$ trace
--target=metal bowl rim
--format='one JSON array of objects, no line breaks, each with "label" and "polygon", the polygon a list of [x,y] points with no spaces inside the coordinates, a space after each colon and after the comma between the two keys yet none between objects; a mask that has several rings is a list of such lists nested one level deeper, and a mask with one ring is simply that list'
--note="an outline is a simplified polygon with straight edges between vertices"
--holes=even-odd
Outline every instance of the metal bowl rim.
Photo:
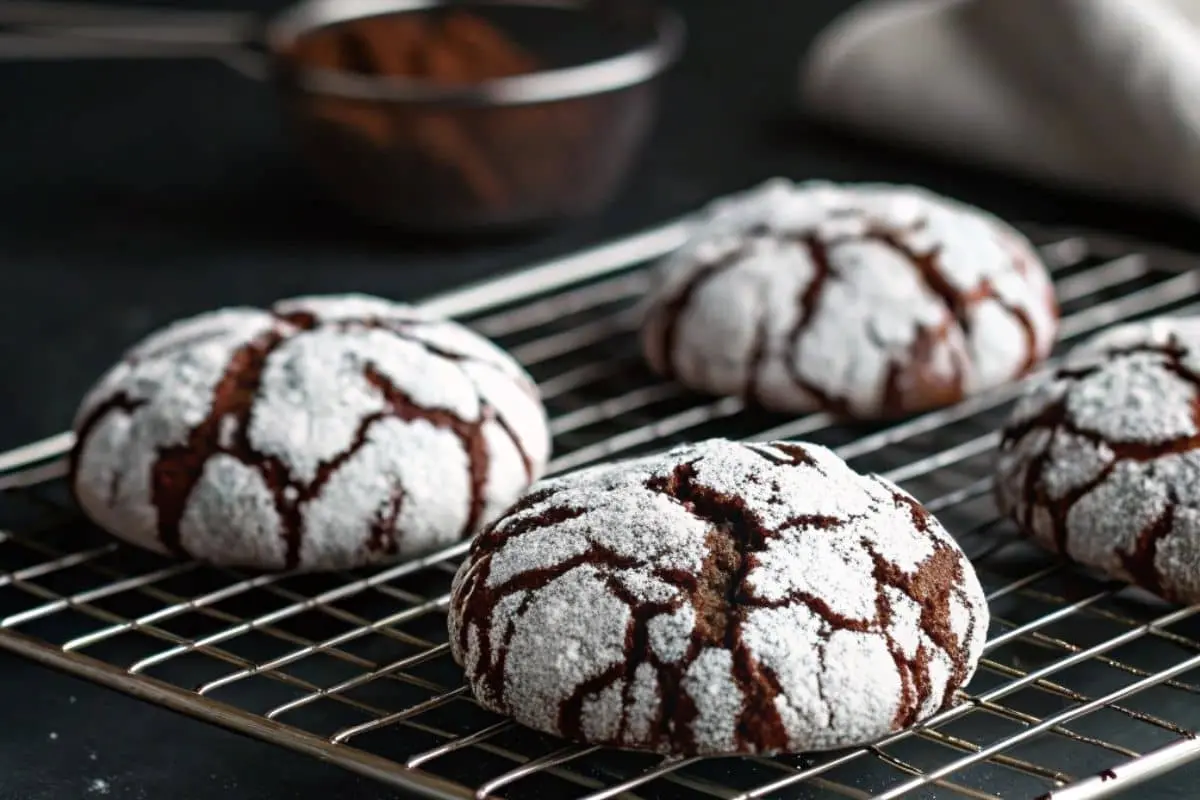
[{"label": "metal bowl rim", "polygon": [[322,68],[298,68],[283,56],[302,35],[323,27],[364,17],[413,12],[441,7],[478,5],[552,8],[583,11],[588,3],[568,0],[473,0],[467,3],[444,0],[302,0],[271,20],[266,33],[266,43],[291,88],[307,93],[376,103],[484,106],[511,106],[567,100],[616,91],[648,82],[669,68],[683,51],[686,25],[679,13],[661,6],[657,11],[651,40],[628,51],[581,65],[539,71],[460,86],[437,85],[420,79],[382,78]]}]

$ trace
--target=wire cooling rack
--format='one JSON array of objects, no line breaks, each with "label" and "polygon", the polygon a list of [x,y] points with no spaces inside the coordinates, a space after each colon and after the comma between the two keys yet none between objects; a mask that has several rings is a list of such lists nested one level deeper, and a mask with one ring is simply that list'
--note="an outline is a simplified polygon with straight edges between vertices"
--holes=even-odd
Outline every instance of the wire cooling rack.
[{"label": "wire cooling rack", "polygon": [[[251,574],[171,561],[117,544],[81,520],[61,483],[66,434],[0,456],[0,647],[169,708],[333,762],[391,785],[434,797],[721,799],[955,797],[1080,799],[1106,797],[1200,756],[1200,685],[1188,682],[1200,664],[1200,608],[1177,608],[1057,562],[1021,539],[997,517],[990,496],[991,459],[997,428],[1019,387],[1006,387],[947,409],[888,424],[847,427],[820,413],[795,419],[744,408],[739,400],[698,397],[650,376],[638,359],[631,308],[646,288],[645,263],[681,243],[688,223],[682,220],[619,242],[433,299],[430,308],[463,319],[513,352],[539,381],[552,416],[556,471],[714,435],[753,439],[801,438],[832,446],[857,469],[881,472],[903,485],[941,517],[975,563],[989,598],[993,621],[985,658],[958,706],[921,726],[867,747],[834,753],[771,758],[671,759],[566,743],[525,729],[475,706],[448,652],[444,613],[449,583],[465,544],[410,564],[328,575]],[[1063,315],[1060,349],[1115,321],[1196,310],[1200,271],[1186,254],[1085,233],[1032,232],[1054,274]]]}]

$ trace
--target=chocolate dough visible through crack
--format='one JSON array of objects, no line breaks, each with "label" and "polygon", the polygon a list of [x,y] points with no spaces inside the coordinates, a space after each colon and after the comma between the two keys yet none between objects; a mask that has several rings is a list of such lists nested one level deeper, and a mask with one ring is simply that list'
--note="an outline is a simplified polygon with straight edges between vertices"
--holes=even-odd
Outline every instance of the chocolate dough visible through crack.
[{"label": "chocolate dough visible through crack", "polygon": [[394,555],[398,552],[399,544],[397,536],[397,523],[404,501],[404,492],[402,487],[394,486],[387,504],[378,511],[370,526],[370,531],[366,546],[372,552]]},{"label": "chocolate dough visible through crack", "polygon": [[[908,727],[917,720],[922,707],[932,693],[929,654],[923,643],[911,659],[904,654],[898,642],[886,632],[894,610],[883,588],[890,587],[913,599],[921,607],[920,628],[951,660],[951,670],[942,691],[942,708],[952,706],[955,688],[963,684],[970,669],[968,661],[958,646],[958,640],[951,626],[951,598],[962,577],[962,557],[950,547],[940,542],[935,542],[933,554],[922,562],[913,573],[907,573],[884,559],[865,538],[861,544],[874,561],[874,577],[877,583],[876,605],[877,623],[896,665],[902,684],[901,701],[895,719],[896,727]],[[964,638],[970,639],[973,631],[969,631]]]},{"label": "chocolate dough visible through crack", "polygon": [[484,404],[478,421],[468,423],[451,412],[440,409],[427,409],[418,405],[404,392],[397,387],[372,365],[368,364],[365,370],[366,380],[381,392],[390,405],[391,414],[404,421],[425,420],[435,427],[451,430],[459,439],[468,457],[470,477],[470,506],[468,516],[460,536],[464,537],[477,528],[485,505],[485,487],[489,466],[489,453],[483,433],[484,424],[495,417],[495,410]]},{"label": "chocolate dough visible through crack", "polygon": [[129,351],[122,357],[122,363],[132,367],[149,360],[157,359],[169,354],[188,349],[192,349],[211,341],[217,340],[227,335],[226,331],[219,329],[211,329],[172,339],[153,348],[142,346]]},{"label": "chocolate dough visible through crack", "polygon": [[[480,664],[486,665],[483,680],[493,698],[502,698],[505,666],[510,642],[515,632],[515,622],[524,614],[535,595],[532,591],[545,585],[575,567],[585,563],[595,563],[593,555],[602,563],[626,564],[619,556],[603,548],[595,547],[561,564],[532,573],[526,572],[498,587],[487,587],[492,557],[505,541],[579,517],[587,512],[583,509],[559,506],[507,526],[502,534],[497,531],[495,523],[482,530],[470,546],[470,558],[485,550],[493,550],[481,558],[466,578],[462,592],[470,597],[462,614],[467,618],[486,619],[503,597],[517,591],[527,592],[500,637],[494,653],[491,638],[485,635],[479,639]],[[508,510],[507,517],[526,511],[556,494],[551,488],[529,493]],[[458,644],[462,650],[467,650],[467,626],[461,629]]]},{"label": "chocolate dough visible through crack", "polygon": [[760,315],[755,327],[755,331],[747,363],[746,384],[743,393],[744,402],[761,405],[759,386],[762,367],[768,352],[768,346],[769,317],[765,313]]},{"label": "chocolate dough visible through crack", "polygon": [[[705,541],[707,554],[698,573],[656,567],[651,575],[678,588],[683,596],[664,602],[647,602],[628,592],[618,573],[647,564],[592,544],[587,551],[549,567],[528,571],[497,586],[487,586],[491,559],[507,540],[587,513],[581,509],[554,506],[504,529],[503,536],[487,530],[476,542],[477,568],[468,572],[456,593],[465,600],[458,612],[462,620],[489,620],[505,596],[520,591],[527,592],[498,637],[478,636],[478,668],[485,695],[503,703],[506,657],[516,626],[538,590],[573,569],[590,565],[599,569],[608,590],[629,609],[623,658],[575,688],[558,709],[557,728],[567,738],[585,740],[583,707],[588,698],[620,682],[622,689],[622,715],[617,732],[604,740],[612,744],[629,744],[626,733],[635,675],[647,664],[657,680],[659,709],[646,737],[636,744],[663,752],[693,754],[697,746],[693,728],[698,710],[683,687],[688,670],[706,647],[731,653],[732,676],[743,698],[735,726],[736,750],[777,751],[790,749],[786,729],[774,702],[783,692],[775,674],[756,659],[742,638],[742,626],[752,610],[803,603],[832,629],[879,632],[885,637],[903,686],[894,722],[897,726],[912,725],[934,689],[930,675],[931,653],[924,644],[911,658],[888,633],[892,610],[884,589],[890,587],[913,599],[921,608],[920,629],[952,662],[942,705],[948,706],[970,667],[951,626],[951,598],[964,573],[961,556],[952,548],[937,541],[934,553],[909,574],[882,558],[866,540],[862,544],[874,562],[874,577],[878,584],[875,619],[855,620],[835,613],[822,598],[800,591],[779,602],[754,597],[745,582],[769,540],[787,529],[803,526],[818,536],[848,523],[848,519],[802,514],[773,531],[766,528],[738,496],[723,494],[696,482],[696,468],[704,456],[677,466],[669,475],[648,480],[647,489],[670,497],[709,525]],[[677,610],[681,602],[692,605],[695,621],[686,650],[676,662],[664,662],[652,651],[648,635],[653,618]],[[907,507],[917,531],[929,530],[929,512],[892,487],[881,483],[897,504]],[[784,458],[767,458],[772,464],[814,464],[801,445],[787,445]],[[551,498],[549,490],[523,502],[525,512]],[[458,629],[460,650],[466,651],[470,624]]]},{"label": "chocolate dough visible through crack", "polygon": [[[118,411],[130,415],[143,406],[147,401],[132,398],[124,392],[118,392],[97,405],[85,416],[78,426],[76,433],[76,443],[69,460],[67,481],[69,486],[75,485],[80,464],[80,451],[83,444],[89,439],[96,427],[112,413]],[[115,470],[108,494],[108,501],[111,506],[117,495],[120,482],[124,477],[121,471]]]},{"label": "chocolate dough visible through crack", "polygon": [[1177,500],[1174,496],[1174,492],[1169,491],[1166,506],[1156,520],[1145,528],[1138,537],[1132,552],[1121,551],[1117,553],[1123,567],[1135,583],[1161,596],[1166,595],[1161,578],[1155,565],[1158,543],[1172,532],[1175,519]]},{"label": "chocolate dough visible through crack", "polygon": [[[893,611],[891,603],[883,589],[890,587],[913,599],[921,608],[920,630],[950,658],[952,668],[943,691],[943,709],[953,702],[954,688],[963,683],[970,668],[951,626],[950,601],[954,589],[962,580],[962,557],[951,547],[935,540],[933,553],[909,573],[888,562],[865,537],[859,542],[874,562],[873,575],[876,582],[876,611],[873,619],[865,620],[847,617],[834,611],[824,599],[806,591],[795,590],[783,598],[771,601],[746,598],[743,604],[753,607],[781,607],[801,603],[833,629],[876,633],[884,638],[901,680],[902,690],[894,722],[896,727],[907,727],[915,722],[933,689],[929,672],[930,656],[923,643],[911,658],[905,655],[899,643],[889,632]],[[929,530],[930,513],[910,498],[881,483],[892,496],[895,503],[907,509],[912,517],[915,530]],[[809,528],[830,529],[844,525],[848,521],[834,518],[808,517]],[[818,654],[824,668],[824,651]],[[963,638],[971,639],[972,630]]]},{"label": "chocolate dough visible through crack", "polygon": [[850,416],[849,404],[843,399],[831,396],[800,375],[798,354],[800,343],[815,313],[827,281],[833,276],[827,243],[814,234],[793,238],[796,243],[806,248],[814,270],[811,280],[797,299],[798,309],[797,319],[788,333],[783,357],[786,370],[791,381],[800,389],[814,399],[825,409],[840,416]]},{"label": "chocolate dough visible through crack", "polygon": [[[771,464],[798,466],[803,465],[813,469],[822,474],[818,464],[801,445],[787,442],[776,442],[771,444],[770,448],[763,448],[753,443],[748,443],[744,445],[747,450],[760,456]],[[777,452],[782,453],[783,457],[778,456]]]},{"label": "chocolate dough visible through crack", "polygon": [[[315,316],[304,311],[276,317],[282,324],[236,349],[213,390],[209,412],[200,423],[192,427],[184,444],[160,448],[151,471],[151,499],[156,509],[159,539],[166,550],[184,558],[189,555],[182,543],[180,526],[190,497],[210,457],[222,453],[259,472],[272,495],[286,547],[285,569],[298,566],[303,532],[303,505],[318,496],[333,474],[368,442],[371,427],[382,419],[424,420],[437,427],[451,430],[461,442],[469,459],[471,496],[463,537],[478,527],[485,503],[485,487],[488,471],[488,451],[482,430],[485,423],[498,417],[494,409],[484,403],[479,421],[467,422],[447,411],[420,407],[368,362],[364,370],[364,378],[382,393],[390,408],[362,417],[348,448],[319,466],[312,482],[298,482],[282,459],[258,452],[249,440],[249,423],[261,387],[262,373],[271,354],[296,335],[322,325]],[[403,499],[403,488],[397,486],[371,526],[366,546],[376,552],[395,553],[399,546],[395,525]],[[113,410],[133,411],[146,403],[118,393],[97,406],[80,425],[72,472],[78,468],[78,455],[94,428]],[[520,440],[503,421],[497,420],[519,452],[529,476],[533,465]],[[230,441],[222,441],[222,431],[227,426],[235,431]]]},{"label": "chocolate dough visible through crack", "polygon": [[[748,568],[747,552],[762,546],[763,534],[757,523],[749,519],[742,500],[720,496],[693,483],[694,463],[681,464],[669,478],[652,481],[648,488],[671,496],[713,525],[706,539],[709,551],[699,575],[677,570],[655,569],[654,576],[681,589],[695,610],[696,622],[686,653],[678,662],[663,662],[654,654],[647,636],[652,618],[676,610],[681,600],[650,604],[630,594],[620,581],[617,571],[645,565],[593,544],[587,551],[552,566],[524,573],[494,588],[487,585],[493,551],[484,555],[458,592],[467,599],[460,615],[465,619],[488,619],[503,597],[517,591],[528,592],[499,638],[495,653],[490,636],[478,637],[481,680],[491,698],[503,698],[505,661],[515,624],[538,589],[579,566],[591,565],[605,570],[606,587],[628,607],[631,619],[626,631],[625,660],[580,685],[563,701],[558,713],[558,729],[567,738],[583,738],[583,704],[588,697],[622,679],[624,683],[623,709],[630,708],[633,679],[641,664],[649,664],[657,677],[661,705],[657,725],[652,728],[647,746],[661,750],[692,752],[696,746],[692,726],[698,710],[682,688],[686,672],[704,647],[724,648],[733,654],[735,677],[750,702],[743,708],[737,731],[740,743],[753,743],[760,749],[785,749],[788,743],[781,723],[771,701],[781,690],[770,672],[755,663],[740,639],[740,592]],[[506,529],[503,539],[548,527],[586,512],[575,509],[552,508],[533,518],[521,521],[519,529]],[[500,545],[488,530],[477,541],[476,548]],[[623,717],[614,743],[622,742],[627,722]],[[459,630],[459,644],[465,651],[468,627]],[[751,684],[763,683],[764,689],[756,691]]]},{"label": "chocolate dough visible through crack", "polygon": [[[273,495],[288,553],[286,564],[293,566],[292,553],[299,550],[299,520],[297,511],[283,494],[288,483],[286,466],[277,458],[264,456],[249,446],[246,431],[267,357],[287,339],[279,330],[269,330],[236,350],[231,357],[223,375],[214,388],[208,415],[192,428],[183,444],[159,448],[151,473],[151,500],[156,509],[159,539],[167,550],[182,558],[189,555],[182,544],[180,526],[190,495],[202,476],[207,460],[217,452],[225,452],[259,471]],[[227,449],[220,446],[222,421],[228,417],[237,421],[237,430],[234,440]]]},{"label": "chocolate dough visible through crack", "polygon": [[[469,574],[463,592],[470,595],[463,617],[478,619],[487,618],[505,596],[521,591],[528,592],[526,603],[535,597],[535,592],[579,566],[599,566],[615,569],[631,568],[637,565],[636,559],[620,555],[600,545],[592,544],[587,550],[548,567],[524,572],[496,586],[487,586],[493,553],[486,555],[478,568]],[[498,652],[493,653],[487,636],[479,641],[481,653],[480,664],[489,664],[484,673],[484,683],[490,687],[495,697],[502,696],[505,656],[514,631],[512,624],[502,637]],[[465,627],[461,632],[460,645],[465,649],[467,632]],[[546,521],[537,527],[548,527],[555,522]]]},{"label": "chocolate dough visible through crack", "polygon": [[[948,326],[944,325],[934,329],[922,325],[917,327],[916,336],[909,349],[907,362],[890,361],[884,380],[882,408],[886,411],[903,412],[924,408],[952,405],[965,397],[965,372],[967,367],[960,352],[952,352],[954,373],[952,380],[944,381],[935,373],[928,371],[935,362],[934,352],[937,346],[945,342],[948,334]],[[915,404],[907,401],[910,396],[917,396],[918,400]]]},{"label": "chocolate dough visible through crack", "polygon": [[679,325],[693,298],[705,284],[720,274],[737,265],[740,259],[746,255],[749,244],[744,244],[735,248],[725,255],[698,268],[675,294],[656,311],[650,312],[659,315],[662,327],[661,332],[662,371],[665,378],[672,378],[676,374],[675,361]]},{"label": "chocolate dough visible through crack", "polygon": [[[942,299],[965,332],[967,327],[964,300],[936,269],[937,250],[927,255],[916,254],[899,239],[898,232],[876,226],[868,229],[865,235],[825,240],[813,232],[793,239],[806,249],[814,268],[813,277],[798,299],[799,312],[795,323],[788,334],[784,358],[789,377],[797,387],[815,399],[823,409],[842,417],[852,416],[846,399],[834,397],[803,377],[799,370],[799,348],[829,282],[838,278],[830,256],[831,248],[852,241],[879,241],[900,253],[912,264],[926,286]],[[885,410],[902,413],[911,409],[901,388],[906,378],[923,378],[923,366],[931,362],[934,347],[945,338],[945,330],[932,330],[921,327],[905,363],[890,362],[885,378],[883,406]],[[943,388],[940,381],[932,380],[915,394],[926,398],[921,406],[950,404],[962,398],[965,390],[964,363],[956,360],[954,377]],[[1034,348],[1031,344],[1029,358],[1035,361]],[[1027,326],[1027,334],[1033,337],[1032,326]],[[923,220],[913,227],[923,226]]]},{"label": "chocolate dough visible through crack", "polygon": [[[1067,433],[1086,440],[1094,445],[1107,447],[1115,457],[1094,477],[1056,500],[1048,495],[1042,482],[1043,472],[1052,459],[1052,437],[1026,467],[1024,484],[1020,489],[1024,513],[1019,514],[1019,504],[1009,511],[1023,533],[1031,531],[1034,510],[1041,508],[1047,512],[1053,524],[1053,544],[1055,552],[1066,556],[1069,541],[1068,516],[1073,506],[1107,480],[1122,461],[1151,462],[1162,456],[1183,453],[1200,448],[1200,433],[1179,437],[1156,443],[1112,441],[1093,431],[1077,426],[1068,417],[1065,395],[1050,404],[1037,415],[1003,431],[1001,449],[1009,448],[1036,430]],[[1160,595],[1164,593],[1160,576],[1154,564],[1158,542],[1171,533],[1177,501],[1172,494],[1163,513],[1138,535],[1133,552],[1118,551],[1116,555],[1134,583]],[[1161,366],[1196,387],[1196,397],[1193,401],[1193,418],[1196,428],[1200,431],[1200,378],[1182,364],[1182,350],[1169,344],[1161,346],[1144,345],[1112,351],[1110,357],[1146,354],[1163,355],[1167,361]],[[1067,367],[1056,371],[1050,381],[1066,378],[1081,379],[1103,368],[1098,366],[1075,371]]]},{"label": "chocolate dough visible through crack", "polygon": [[[940,247],[923,254],[904,242],[900,234],[927,226],[926,219],[901,229],[865,220],[866,233],[826,240],[813,231],[784,238],[806,250],[814,272],[797,299],[798,311],[796,321],[786,335],[783,363],[792,383],[826,410],[844,418],[851,415],[847,400],[832,395],[799,373],[799,348],[830,281],[838,277],[829,257],[831,248],[851,241],[875,241],[905,258],[925,287],[939,298],[965,337],[971,333],[971,310],[983,301],[994,301],[1018,322],[1025,339],[1026,353],[1018,375],[1028,373],[1040,359],[1034,322],[1026,310],[1003,299],[988,278],[967,293],[956,289],[939,267]],[[932,329],[921,327],[904,361],[890,363],[884,382],[884,408],[902,412],[921,407],[944,405],[958,401],[965,395],[968,366],[965,355],[953,360],[953,374],[947,381],[927,373],[936,347],[948,337],[945,326]],[[742,260],[757,239],[772,235],[765,225],[746,231],[746,241],[720,258],[698,267],[685,284],[656,310],[661,322],[662,373],[669,379],[678,373],[676,363],[680,322],[701,287]],[[766,312],[757,322],[747,365],[747,381],[742,393],[747,401],[758,401],[761,366],[768,354]],[[1015,266],[1027,274],[1028,264],[1017,264],[1021,254],[1012,252]],[[846,210],[842,216],[864,216],[859,210]],[[918,405],[906,402],[910,394],[922,398]],[[904,392],[903,386],[917,382],[918,387]]]},{"label": "chocolate dough visible through crack", "polygon": [[[742,694],[743,704],[735,729],[735,743],[738,748],[752,747],[757,750],[781,750],[789,747],[785,729],[773,702],[781,690],[773,674],[754,659],[740,636],[746,612],[745,578],[755,563],[753,554],[763,550],[770,534],[747,508],[743,498],[721,494],[695,482],[695,461],[678,465],[670,477],[649,482],[648,488],[672,497],[699,518],[713,525],[705,539],[708,552],[698,580],[689,587],[696,620],[687,653],[677,664],[661,665],[656,662],[664,702],[678,695],[679,706],[674,711],[677,744],[687,753],[696,750],[692,727],[697,711],[694,704],[679,687],[687,670],[705,647],[718,647],[731,653],[733,678]],[[633,654],[635,661],[650,655],[648,648],[646,654]]]},{"label": "chocolate dough visible through crack", "polygon": [[[883,244],[908,262],[924,286],[940,300],[966,338],[970,332],[969,308],[973,302],[987,294],[964,295],[955,288],[938,268],[939,246],[927,253],[918,253],[902,241],[898,231],[877,225],[868,228],[865,239]],[[908,362],[903,364],[892,362],[885,380],[884,407],[907,408],[902,386],[924,376],[921,368],[932,362],[932,354],[937,345],[946,340],[948,332],[944,327],[933,330],[921,325],[910,348]],[[931,400],[920,405],[950,405],[965,397],[965,364],[956,359],[953,378],[940,391],[932,386],[923,388],[932,393]],[[1033,346],[1034,336],[1031,326],[1025,330],[1031,355],[1035,350]]]},{"label": "chocolate dough visible through crack", "polygon": [[[426,341],[418,332],[422,326],[444,324],[439,320],[431,320],[419,318],[393,318],[374,316],[321,323],[315,314],[305,311],[295,311],[277,315],[278,319],[306,330],[312,329],[318,325],[335,326],[338,330],[371,329],[389,331],[409,343],[420,347],[430,354],[454,362],[468,362],[493,369],[514,382],[533,400],[539,400],[537,389],[523,376],[511,374],[502,363],[482,358],[475,354],[461,353]],[[527,481],[532,481],[534,477],[533,459],[509,422],[500,412],[494,410],[493,419],[511,440],[523,465]]]},{"label": "chocolate dough visible through crack", "polygon": [[[1004,300],[995,289],[989,278],[985,278],[974,289],[965,293],[953,286],[939,267],[940,245],[926,253],[917,252],[900,239],[898,230],[876,225],[869,228],[866,238],[885,245],[910,263],[926,287],[941,300],[967,337],[971,332],[970,310],[981,302],[991,300],[995,302],[1014,318],[1022,329],[1026,346],[1026,358],[1017,377],[1028,372],[1039,362],[1036,332],[1032,321],[1026,311]],[[1014,260],[1014,267],[1025,274],[1027,268],[1016,254],[1011,254]],[[964,377],[960,369],[954,379],[961,389]]]}]

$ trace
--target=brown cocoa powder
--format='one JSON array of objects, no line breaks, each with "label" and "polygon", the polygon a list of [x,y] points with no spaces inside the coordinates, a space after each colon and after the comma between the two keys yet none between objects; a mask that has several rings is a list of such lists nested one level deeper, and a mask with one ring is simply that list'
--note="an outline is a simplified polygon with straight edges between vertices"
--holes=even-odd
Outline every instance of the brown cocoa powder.
[{"label": "brown cocoa powder", "polygon": [[[586,127],[579,101],[479,109],[437,108],[430,106],[388,105],[326,95],[312,99],[314,113],[343,129],[358,132],[370,145],[404,155],[409,163],[427,165],[430,172],[419,177],[431,184],[449,184],[435,190],[462,196],[463,201],[491,210],[503,209],[517,197],[551,190],[559,182]],[[378,77],[419,80],[439,85],[458,86],[529,73],[542,67],[536,58],[485,19],[462,10],[441,14],[397,14],[367,18],[323,28],[300,38],[288,56],[298,65]]]}]

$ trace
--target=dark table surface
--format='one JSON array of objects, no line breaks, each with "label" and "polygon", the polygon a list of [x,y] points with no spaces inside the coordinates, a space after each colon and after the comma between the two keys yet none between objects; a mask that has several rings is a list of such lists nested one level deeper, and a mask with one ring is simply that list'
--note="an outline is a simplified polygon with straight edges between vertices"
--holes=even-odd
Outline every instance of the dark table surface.
[{"label": "dark table surface", "polygon": [[[1200,226],[1171,214],[1105,203],[817,130],[796,120],[792,108],[798,58],[820,27],[852,3],[847,0],[693,0],[678,3],[692,28],[688,54],[667,82],[660,124],[637,170],[606,214],[535,239],[446,249],[368,230],[328,206],[297,169],[265,88],[218,64],[202,62],[0,64],[0,266],[8,288],[0,300],[0,358],[9,376],[0,386],[0,450],[63,430],[81,393],[125,344],[171,318],[219,305],[264,302],[293,293],[358,290],[408,299],[646,226],[773,175],[918,182],[1019,219],[1098,226],[1193,247],[1200,246]],[[394,793],[325,764],[225,732],[0,653],[0,799],[25,800],[82,798],[383,798]],[[1159,797],[1189,797],[1198,772],[1190,769],[1156,782]],[[225,6],[269,11],[270,4],[225,0]]]}]

